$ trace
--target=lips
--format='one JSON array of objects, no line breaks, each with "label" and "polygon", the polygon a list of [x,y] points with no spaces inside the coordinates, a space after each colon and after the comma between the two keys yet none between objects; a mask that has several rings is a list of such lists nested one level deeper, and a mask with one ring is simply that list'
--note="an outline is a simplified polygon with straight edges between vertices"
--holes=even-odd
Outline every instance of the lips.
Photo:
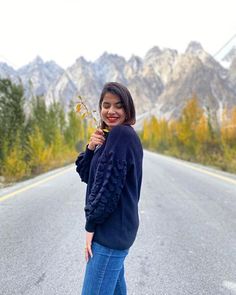
[{"label": "lips", "polygon": [[120,118],[118,117],[107,117],[107,118],[110,122],[114,122],[118,119]]}]

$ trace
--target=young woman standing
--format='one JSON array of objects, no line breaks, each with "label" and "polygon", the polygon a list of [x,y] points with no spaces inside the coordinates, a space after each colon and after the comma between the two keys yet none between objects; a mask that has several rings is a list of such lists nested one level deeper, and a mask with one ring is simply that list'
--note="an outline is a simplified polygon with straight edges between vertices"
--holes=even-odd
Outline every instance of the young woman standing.
[{"label": "young woman standing", "polygon": [[[105,84],[100,97],[99,108],[101,123],[101,129],[97,129],[92,135],[88,144],[84,152],[79,155],[76,161],[76,170],[79,174],[83,182],[87,183],[85,207],[86,223],[85,227],[86,231],[86,237],[85,256],[87,263],[83,286],[82,295],[100,295],[127,294],[124,273],[124,261],[135,239],[139,225],[138,205],[140,194],[142,178],[142,168],[143,150],[139,138],[131,125],[135,124],[135,109],[132,97],[128,89],[119,83],[113,82]],[[106,137],[103,131],[104,127],[110,131]]]}]

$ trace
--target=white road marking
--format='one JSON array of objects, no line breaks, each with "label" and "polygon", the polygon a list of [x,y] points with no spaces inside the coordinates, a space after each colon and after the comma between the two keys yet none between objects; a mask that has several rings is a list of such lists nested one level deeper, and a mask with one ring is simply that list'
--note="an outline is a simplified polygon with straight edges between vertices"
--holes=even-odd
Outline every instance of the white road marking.
[{"label": "white road marking", "polygon": [[28,190],[37,186],[43,183],[47,182],[56,177],[63,174],[68,172],[68,171],[72,169],[72,167],[68,168],[62,170],[64,171],[61,171],[45,178],[27,186],[12,192],[8,194],[4,195],[0,197],[0,202],[1,202],[11,197]]},{"label": "white road marking", "polygon": [[194,166],[190,164],[184,163],[181,164],[187,167],[190,167],[192,169],[203,173],[223,180],[227,182],[229,182],[235,184],[236,184],[236,179],[233,179],[216,173],[212,172],[209,171],[204,169],[205,168],[199,168]]},{"label": "white road marking", "polygon": [[[192,169],[200,172],[220,179],[230,183],[236,184],[236,179],[231,178],[217,173],[218,172],[212,172],[206,169],[198,167],[195,166],[190,163],[184,162],[184,160],[182,161],[179,159],[175,158],[171,158],[167,156],[163,156],[166,157],[169,160],[173,162],[174,161],[181,165]],[[154,155],[159,156],[159,154],[155,154],[154,152],[146,151],[146,152],[151,154]],[[162,156],[164,155],[160,155]],[[198,164],[197,162],[196,164]],[[220,173],[220,170],[219,171]]]}]

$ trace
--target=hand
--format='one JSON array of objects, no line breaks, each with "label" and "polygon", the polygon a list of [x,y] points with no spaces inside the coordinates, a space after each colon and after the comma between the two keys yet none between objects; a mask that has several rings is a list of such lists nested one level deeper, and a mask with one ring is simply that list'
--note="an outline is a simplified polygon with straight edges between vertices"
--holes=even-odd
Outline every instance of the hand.
[{"label": "hand", "polygon": [[94,237],[94,232],[87,232],[86,230],[86,241],[85,252],[85,256],[86,262],[88,262],[90,257],[92,258],[93,256],[91,247],[92,243],[93,235]]},{"label": "hand", "polygon": [[91,135],[90,140],[88,146],[88,147],[90,150],[94,150],[96,147],[96,145],[101,145],[103,144],[105,140],[104,133],[102,129],[98,129]]}]

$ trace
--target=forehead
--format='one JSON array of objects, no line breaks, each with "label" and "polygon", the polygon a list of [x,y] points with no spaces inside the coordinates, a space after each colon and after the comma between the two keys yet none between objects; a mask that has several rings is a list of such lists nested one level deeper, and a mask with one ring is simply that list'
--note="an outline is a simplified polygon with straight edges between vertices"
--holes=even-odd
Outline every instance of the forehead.
[{"label": "forehead", "polygon": [[104,95],[103,99],[103,103],[104,101],[109,102],[116,102],[121,101],[120,97],[116,95],[109,92],[108,92]]}]

